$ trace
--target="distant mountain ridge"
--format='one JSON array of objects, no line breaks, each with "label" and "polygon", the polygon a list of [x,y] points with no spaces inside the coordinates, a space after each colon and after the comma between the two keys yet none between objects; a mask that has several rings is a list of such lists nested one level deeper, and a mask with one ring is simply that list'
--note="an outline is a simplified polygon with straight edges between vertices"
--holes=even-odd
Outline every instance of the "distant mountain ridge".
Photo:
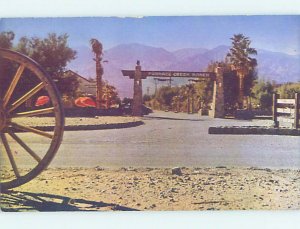
[{"label": "distant mountain ridge", "polygon": [[[162,48],[153,47],[135,43],[130,44],[121,44],[110,49],[104,51],[104,55],[103,59],[109,62],[103,63],[104,69],[104,74],[103,78],[113,85],[116,86],[121,96],[132,96],[132,81],[122,75],[121,69],[134,69],[137,60],[140,60],[141,64],[143,70],[163,70],[186,71],[205,71],[208,64],[214,61],[223,61],[230,47],[223,45],[218,46],[212,49],[200,48],[188,48],[177,50],[172,52]],[[296,82],[300,80],[300,56],[294,56],[283,53],[264,50],[258,50],[258,54],[256,57],[258,61],[258,74],[260,78],[274,80],[279,83],[286,82]],[[77,59],[71,62],[67,67],[74,71],[85,77],[95,78],[95,64],[93,60],[93,54],[89,46],[81,46],[76,48],[78,55]],[[144,86],[153,88],[154,84],[153,80],[146,80]],[[179,84],[182,80],[175,80],[173,84]]]}]

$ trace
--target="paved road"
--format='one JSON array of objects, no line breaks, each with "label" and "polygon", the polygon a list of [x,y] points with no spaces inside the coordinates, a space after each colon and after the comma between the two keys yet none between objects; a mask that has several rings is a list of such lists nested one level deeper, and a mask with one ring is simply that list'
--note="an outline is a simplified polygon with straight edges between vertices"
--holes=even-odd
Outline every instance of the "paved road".
[{"label": "paved road", "polygon": [[169,112],[160,112],[151,115],[144,118],[145,125],[133,128],[114,130],[106,130],[79,132],[66,132],[60,151],[51,165],[52,166],[99,166],[109,167],[132,166],[167,167],[176,166],[216,166],[220,165],[231,166],[241,166],[276,167],[300,168],[300,144],[299,137],[289,136],[272,136],[250,135],[245,136],[227,135],[208,135],[208,126],[231,125],[265,125],[265,122],[254,122],[230,120],[212,119],[205,117],[200,117],[196,114],[192,115],[184,114],[176,114]]},{"label": "paved road", "polygon": [[[184,166],[188,167],[207,166],[238,166],[247,167],[252,166],[274,168],[300,168],[300,137],[294,136],[273,136],[251,135],[238,136],[236,135],[208,135],[208,128],[211,126],[230,125],[266,125],[266,121],[254,121],[256,122],[231,120],[213,119],[206,117],[201,117],[196,114],[191,115],[185,114],[177,114],[169,112],[159,112],[150,115],[144,118],[145,125],[131,128],[114,130],[83,131],[65,132],[64,140],[57,155],[51,164],[50,167],[73,166],[77,166],[92,167],[96,166],[111,167],[126,167],[130,166],[153,167],[163,167]],[[44,139],[39,140],[28,137],[27,141],[32,141],[37,148],[44,148]]]}]

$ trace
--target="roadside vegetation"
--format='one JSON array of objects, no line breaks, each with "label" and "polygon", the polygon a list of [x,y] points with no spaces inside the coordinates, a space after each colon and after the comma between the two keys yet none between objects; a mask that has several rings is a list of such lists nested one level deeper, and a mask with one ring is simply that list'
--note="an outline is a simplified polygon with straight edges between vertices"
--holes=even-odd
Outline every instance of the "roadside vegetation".
[{"label": "roadside vegetation", "polygon": [[[293,98],[296,92],[300,93],[300,82],[278,84],[278,83],[260,79],[259,74],[256,69],[258,63],[254,57],[257,53],[256,49],[251,47],[251,40],[242,34],[236,34],[231,39],[232,45],[225,59],[220,62],[212,62],[207,66],[206,71],[213,72],[216,67],[222,67],[224,71],[224,77],[225,111],[229,113],[239,108],[270,110],[272,105],[272,93],[279,93],[281,98]],[[32,37],[22,37],[17,41],[15,41],[15,35],[13,31],[0,32],[0,48],[11,49],[22,53],[37,61],[47,72],[53,79],[65,103],[69,103],[76,98],[84,95],[79,89],[79,83],[76,77],[65,73],[67,64],[76,58],[76,51],[69,47],[68,42],[68,35],[64,34],[58,35],[50,32],[46,38]],[[204,80],[199,82],[194,82],[184,85],[172,87],[161,87],[152,95],[144,95],[144,101],[145,105],[158,110],[171,110],[177,112],[198,112],[201,108],[201,112],[207,113],[211,106],[213,94],[213,82]],[[119,104],[120,100],[117,89],[113,86],[102,80],[102,99],[101,103],[108,107],[112,104]],[[9,66],[1,60],[0,67],[0,74],[4,76],[0,83],[1,91],[5,91],[5,87],[7,80],[3,71],[11,72],[15,71],[14,66]],[[23,85],[15,96],[19,96],[37,83],[30,77],[22,77],[21,85]],[[30,72],[23,73],[29,76]]]},{"label": "roadside vegetation", "polygon": [[[293,98],[296,92],[300,93],[300,82],[296,83],[286,83],[280,84],[266,80],[262,80],[257,71],[257,61],[253,56],[257,55],[257,50],[249,46],[252,44],[250,39],[242,34],[236,34],[231,38],[232,45],[225,59],[220,62],[212,62],[207,66],[206,71],[213,72],[218,67],[222,67],[224,72],[224,97],[225,111],[228,115],[232,113],[237,109],[256,109],[270,111],[272,106],[272,97],[273,93],[279,93],[281,98]],[[171,110],[177,112],[187,112],[192,113],[200,111],[206,113],[210,108],[212,101],[213,81],[201,81],[191,83],[184,85],[170,88],[166,86],[159,88],[155,94],[151,95],[144,95],[144,103],[154,109],[161,110]]]},{"label": "roadside vegetation", "polygon": [[[38,62],[54,81],[62,97],[63,101],[67,107],[72,106],[75,99],[81,96],[86,96],[83,92],[79,90],[79,81],[75,76],[66,72],[66,68],[67,64],[76,58],[77,51],[68,46],[68,35],[64,34],[58,35],[54,33],[49,33],[46,38],[32,37],[22,37],[17,41],[15,41],[15,35],[13,31],[0,32],[0,48],[10,49],[21,53],[29,57]],[[105,108],[109,107],[114,104],[119,104],[120,99],[116,88],[108,83],[102,80],[102,98],[101,102]],[[36,85],[36,79],[30,76],[30,71],[25,71],[20,81],[20,85],[22,85],[14,96],[18,97],[28,91]],[[0,74],[8,77],[12,74],[3,74],[8,72],[12,73],[16,71],[16,67],[2,61],[0,62]],[[9,80],[4,77],[0,83],[1,91],[5,91],[5,89]],[[43,91],[35,96],[39,96]]]}]

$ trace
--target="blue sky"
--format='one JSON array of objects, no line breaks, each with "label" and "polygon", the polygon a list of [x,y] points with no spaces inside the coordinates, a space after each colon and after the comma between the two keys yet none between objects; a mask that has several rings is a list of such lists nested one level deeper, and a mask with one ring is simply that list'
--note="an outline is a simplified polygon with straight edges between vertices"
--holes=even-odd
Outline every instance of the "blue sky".
[{"label": "blue sky", "polygon": [[211,48],[221,45],[230,45],[230,38],[233,34],[242,33],[249,37],[252,41],[252,46],[258,49],[264,49],[274,51],[284,52],[290,54],[300,54],[300,15],[296,16],[210,16],[188,17],[155,17],[133,18],[100,17],[96,18],[40,18],[36,19],[32,18],[1,19],[0,24],[0,31],[6,31],[11,30],[15,32],[17,39],[23,36],[32,36],[45,37],[49,32],[64,33],[69,33],[69,43],[71,47],[75,48],[82,45],[88,45],[90,38],[97,38],[103,43],[104,49],[108,49],[116,45],[124,43],[138,43],[158,47],[162,47],[168,50],[174,50],[182,48]]}]

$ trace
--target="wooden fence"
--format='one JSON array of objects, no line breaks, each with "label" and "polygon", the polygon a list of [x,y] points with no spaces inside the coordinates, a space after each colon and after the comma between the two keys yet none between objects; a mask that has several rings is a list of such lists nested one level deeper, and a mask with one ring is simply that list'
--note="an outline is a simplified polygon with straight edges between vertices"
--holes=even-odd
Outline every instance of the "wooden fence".
[{"label": "wooden fence", "polygon": [[295,93],[295,98],[293,99],[280,99],[278,94],[273,94],[273,117],[274,125],[275,127],[279,127],[285,124],[291,124],[293,128],[298,129],[300,125],[299,124],[299,116],[300,118],[299,111],[300,106],[299,104],[300,100],[298,99],[300,98],[299,93]]}]

